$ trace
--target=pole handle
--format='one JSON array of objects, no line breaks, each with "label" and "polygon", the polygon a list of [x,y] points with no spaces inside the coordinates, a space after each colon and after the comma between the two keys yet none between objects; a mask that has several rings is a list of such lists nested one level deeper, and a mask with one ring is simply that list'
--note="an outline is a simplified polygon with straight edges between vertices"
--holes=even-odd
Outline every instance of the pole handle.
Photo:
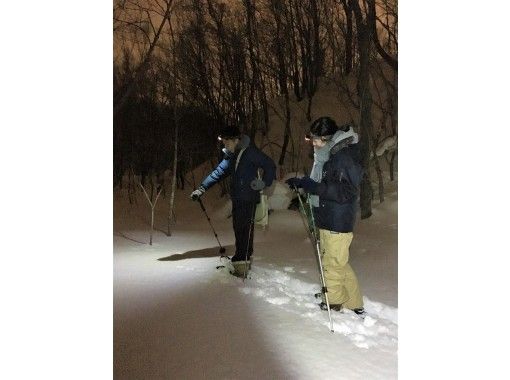
[{"label": "pole handle", "polygon": [[203,211],[206,212],[205,208],[200,197],[197,199]]}]

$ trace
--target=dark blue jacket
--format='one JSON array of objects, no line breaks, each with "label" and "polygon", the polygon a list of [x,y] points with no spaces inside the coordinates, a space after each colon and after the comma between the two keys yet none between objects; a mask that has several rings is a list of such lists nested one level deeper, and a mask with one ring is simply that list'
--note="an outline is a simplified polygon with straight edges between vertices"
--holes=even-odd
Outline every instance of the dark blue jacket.
[{"label": "dark blue jacket", "polygon": [[346,146],[335,152],[334,147],[330,157],[323,167],[322,179],[313,193],[319,196],[319,207],[314,208],[314,213],[316,220],[316,226],[319,228],[342,233],[352,232],[355,220],[359,194],[359,187],[362,179],[363,171],[360,164],[358,144],[355,144]]},{"label": "dark blue jacket", "polygon": [[[262,178],[266,187],[270,187],[275,178],[276,168],[274,161],[268,156],[253,145],[250,145],[250,140],[248,136],[243,135],[235,153],[228,152],[226,149],[223,150],[225,154],[223,159],[219,164],[204,180],[201,185],[207,190],[226,176],[230,175],[230,193],[232,200],[238,200],[259,202],[260,198],[260,191],[253,190],[250,186],[251,182],[258,177],[257,172],[259,168],[263,169],[263,174]],[[242,154],[236,170],[236,161],[240,151],[243,147],[245,149]]]}]

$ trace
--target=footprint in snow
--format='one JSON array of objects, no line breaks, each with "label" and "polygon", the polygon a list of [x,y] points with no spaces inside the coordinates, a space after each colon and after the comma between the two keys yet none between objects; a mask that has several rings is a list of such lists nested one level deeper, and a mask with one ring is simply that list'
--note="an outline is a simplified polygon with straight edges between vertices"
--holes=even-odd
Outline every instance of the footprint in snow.
[{"label": "footprint in snow", "polygon": [[[319,310],[314,294],[319,291],[318,284],[305,282],[293,277],[294,267],[285,267],[281,270],[276,270],[273,265],[272,269],[258,268],[252,272],[251,281],[252,287],[244,286],[239,288],[240,292],[260,298],[271,304],[304,318],[310,319],[319,324],[329,327],[329,321],[327,312]],[[365,349],[377,346],[394,346],[398,344],[397,333],[398,328],[397,321],[397,309],[364,298],[365,308],[369,315],[363,320],[356,316],[354,312],[347,310],[340,312],[331,312],[335,332],[348,337],[355,346]]]},{"label": "footprint in snow", "polygon": [[277,305],[281,305],[289,303],[290,299],[291,298],[285,297],[278,297],[274,298],[266,298],[266,299],[269,303]]}]

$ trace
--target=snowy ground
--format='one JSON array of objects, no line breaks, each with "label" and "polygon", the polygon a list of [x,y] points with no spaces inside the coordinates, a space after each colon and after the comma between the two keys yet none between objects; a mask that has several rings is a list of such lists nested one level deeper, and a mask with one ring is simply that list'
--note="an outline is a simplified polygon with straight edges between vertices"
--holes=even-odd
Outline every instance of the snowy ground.
[{"label": "snowy ground", "polygon": [[[360,282],[365,298],[365,307],[369,315],[364,321],[348,311],[344,313],[332,312],[335,332],[330,332],[327,312],[319,310],[314,294],[319,291],[318,273],[312,245],[307,237],[299,213],[291,210],[276,210],[271,214],[267,231],[256,229],[254,265],[251,276],[244,282],[215,267],[220,264],[217,243],[199,206],[187,199],[188,191],[178,191],[176,215],[178,219],[171,238],[165,235],[165,216],[168,199],[160,199],[157,207],[156,228],[153,245],[149,246],[150,208],[140,195],[137,204],[129,206],[126,194],[115,193],[114,203],[114,377],[120,379],[353,379],[397,379],[398,323],[397,318],[397,194],[394,187],[383,204],[374,204],[374,216],[357,224],[350,260]],[[227,254],[232,254],[233,235],[230,219],[225,217],[224,203],[211,190],[203,199],[221,242],[227,249]]]}]

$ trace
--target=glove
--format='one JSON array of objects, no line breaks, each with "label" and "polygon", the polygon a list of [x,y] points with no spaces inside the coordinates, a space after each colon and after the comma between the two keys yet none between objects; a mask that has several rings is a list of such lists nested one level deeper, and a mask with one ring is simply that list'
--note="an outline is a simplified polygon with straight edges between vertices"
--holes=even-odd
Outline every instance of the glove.
[{"label": "glove", "polygon": [[318,185],[318,182],[316,182],[310,178],[306,176],[305,177],[299,178],[295,177],[291,178],[289,178],[286,182],[289,186],[291,189],[298,188],[303,188],[304,191],[310,193],[315,193]]},{"label": "glove", "polygon": [[206,190],[201,184],[198,189],[194,190],[191,194],[190,197],[193,201],[197,201],[205,192]]},{"label": "glove", "polygon": [[302,187],[301,184],[302,179],[297,177],[294,177],[287,179],[285,182],[291,189],[298,188]]},{"label": "glove", "polygon": [[301,182],[300,184],[304,191],[308,193],[312,193],[312,194],[316,193],[317,188],[319,183],[306,176],[306,177],[301,178]]},{"label": "glove", "polygon": [[256,178],[250,184],[251,189],[257,191],[263,190],[266,186],[264,181],[260,179]]}]

